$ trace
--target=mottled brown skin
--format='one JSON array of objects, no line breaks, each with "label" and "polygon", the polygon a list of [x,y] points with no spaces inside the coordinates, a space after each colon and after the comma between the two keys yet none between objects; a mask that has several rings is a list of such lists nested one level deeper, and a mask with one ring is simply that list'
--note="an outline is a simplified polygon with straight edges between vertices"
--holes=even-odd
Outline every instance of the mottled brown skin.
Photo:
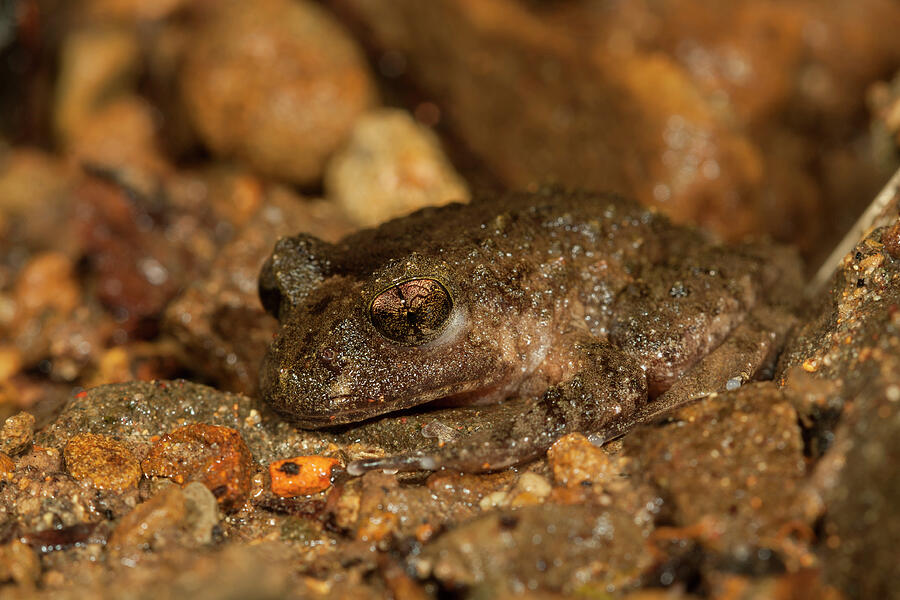
[{"label": "mottled brown skin", "polygon": [[[539,456],[561,435],[578,430],[604,441],[682,404],[752,378],[772,360],[791,321],[783,307],[799,296],[800,268],[791,253],[763,244],[727,248],[711,243],[696,231],[672,225],[666,218],[619,197],[551,188],[421,211],[350,236],[332,246],[306,234],[280,240],[259,278],[262,303],[280,320],[281,328],[262,366],[261,389],[268,402],[307,429],[352,423],[437,400],[456,403],[497,402],[512,397],[532,398],[521,418],[493,424],[478,434],[449,443],[438,450],[350,463],[351,474],[373,468],[495,470]],[[436,290],[435,301],[414,300],[431,312],[410,315],[377,314],[373,324],[372,311],[396,310],[404,295]],[[447,308],[441,288],[449,294],[453,306]]]}]

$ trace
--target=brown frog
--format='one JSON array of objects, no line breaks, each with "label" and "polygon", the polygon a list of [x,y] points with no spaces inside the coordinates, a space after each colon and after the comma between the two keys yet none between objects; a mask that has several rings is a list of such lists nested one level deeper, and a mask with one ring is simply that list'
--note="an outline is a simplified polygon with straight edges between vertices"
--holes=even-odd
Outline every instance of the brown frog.
[{"label": "brown frog", "polygon": [[427,450],[350,463],[347,471],[357,475],[368,469],[433,470],[444,467],[468,471],[496,470],[539,456],[559,437],[570,432],[590,433],[600,443],[685,403],[730,388],[761,374],[770,366],[792,321],[790,306],[800,295],[800,266],[792,252],[764,243],[725,247],[711,242],[697,231],[671,224],[667,218],[620,197],[550,189],[428,209],[349,236],[333,245],[304,234],[280,240],[260,274],[260,293],[264,306],[280,320],[280,331],[268,351],[262,370],[261,389],[268,403],[306,428],[338,426],[437,401],[445,404],[496,403],[514,397],[529,399],[518,417],[490,424],[476,434]]}]

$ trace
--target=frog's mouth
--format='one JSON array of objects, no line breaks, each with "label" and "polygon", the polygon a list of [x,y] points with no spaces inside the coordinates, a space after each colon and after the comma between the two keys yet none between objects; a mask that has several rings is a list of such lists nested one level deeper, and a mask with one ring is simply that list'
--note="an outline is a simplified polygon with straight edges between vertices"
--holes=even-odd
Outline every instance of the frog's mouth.
[{"label": "frog's mouth", "polygon": [[297,415],[293,413],[292,417],[302,428],[317,429],[347,425],[379,418],[385,415],[414,408],[439,406],[444,407],[492,403],[504,399],[498,395],[505,393],[506,387],[495,384],[485,386],[473,381],[400,398],[378,398],[364,397],[357,394],[341,394],[328,397],[326,401],[326,408],[315,413]]}]

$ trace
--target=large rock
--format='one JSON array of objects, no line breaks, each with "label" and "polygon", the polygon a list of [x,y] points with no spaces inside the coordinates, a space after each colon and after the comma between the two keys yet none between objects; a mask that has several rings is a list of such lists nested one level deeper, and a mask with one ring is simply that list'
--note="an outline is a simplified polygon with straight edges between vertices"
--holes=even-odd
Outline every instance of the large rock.
[{"label": "large rock", "polygon": [[821,2],[802,0],[780,3],[747,1],[714,4],[691,0],[629,3],[627,9],[605,2],[515,2],[508,0],[332,0],[332,4],[358,21],[381,53],[386,76],[403,69],[438,104],[452,132],[504,183],[514,188],[548,180],[592,188],[619,191],[658,207],[678,221],[694,221],[732,240],[757,231],[800,243],[809,254],[815,253],[825,230],[836,236],[880,184],[872,166],[849,150],[853,127],[846,126],[861,113],[864,86],[900,60],[900,42],[892,33],[900,24],[900,7],[885,0]]},{"label": "large rock", "polygon": [[358,115],[375,101],[374,84],[359,49],[338,23],[314,3],[285,0],[266,0],[250,3],[235,1],[213,4],[210,13],[202,16],[201,25],[187,50],[180,80],[183,98],[193,123],[206,145],[217,155],[240,159],[260,172],[299,183],[311,184],[321,177],[326,159],[346,137]]},{"label": "large rock", "polygon": [[[781,368],[788,387],[808,388],[807,379],[828,381],[833,400],[822,407],[813,405],[807,417],[815,431],[816,421],[824,422],[825,434],[819,434],[825,445],[834,440],[815,469],[814,479],[825,514],[820,549],[826,576],[850,598],[895,598],[900,585],[897,548],[900,541],[900,478],[895,474],[900,457],[900,276],[900,260],[889,251],[897,248],[900,223],[874,231],[846,256],[834,280],[833,289],[822,298],[818,308],[785,351]],[[828,405],[844,406],[837,428],[829,427]]]}]

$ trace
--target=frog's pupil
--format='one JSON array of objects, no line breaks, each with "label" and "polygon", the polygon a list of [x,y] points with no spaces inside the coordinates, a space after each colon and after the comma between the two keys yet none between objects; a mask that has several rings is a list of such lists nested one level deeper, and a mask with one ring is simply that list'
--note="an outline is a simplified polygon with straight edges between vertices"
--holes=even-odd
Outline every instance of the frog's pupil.
[{"label": "frog's pupil", "polygon": [[381,292],[372,302],[370,309],[371,322],[381,334],[390,339],[407,344],[420,344],[436,337],[449,316],[452,306],[450,295],[440,282],[429,278],[423,278],[400,282]]}]

